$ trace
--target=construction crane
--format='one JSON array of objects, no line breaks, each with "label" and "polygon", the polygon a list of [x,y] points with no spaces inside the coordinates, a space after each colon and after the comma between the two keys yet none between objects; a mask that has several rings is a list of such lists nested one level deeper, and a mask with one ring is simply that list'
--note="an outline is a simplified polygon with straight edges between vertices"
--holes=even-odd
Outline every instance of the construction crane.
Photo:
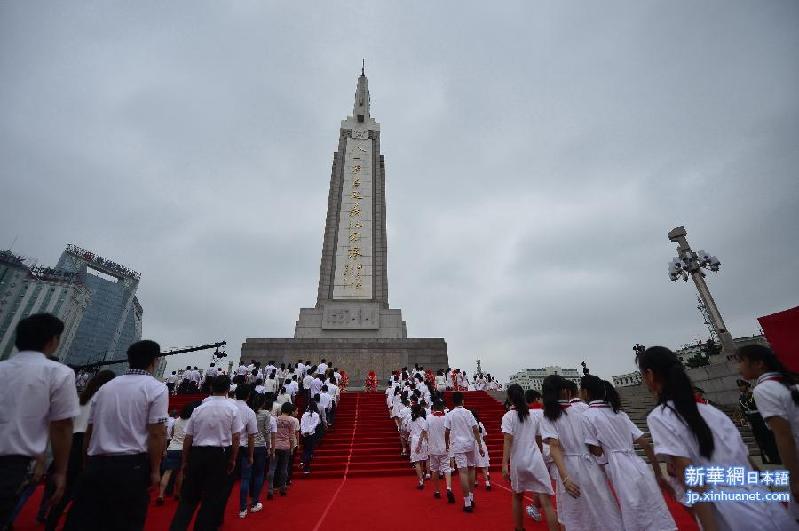
[{"label": "construction crane", "polygon": [[[219,347],[223,347],[226,345],[226,341],[222,341],[218,342],[196,346],[180,348],[161,353],[159,357],[165,357],[173,355],[198,351],[212,349],[216,349],[214,355],[214,359],[224,357],[227,355],[223,352],[219,353]],[[96,362],[74,367],[75,370],[91,370],[99,367],[123,363],[127,363],[127,359],[119,359],[121,360],[104,361]]]}]

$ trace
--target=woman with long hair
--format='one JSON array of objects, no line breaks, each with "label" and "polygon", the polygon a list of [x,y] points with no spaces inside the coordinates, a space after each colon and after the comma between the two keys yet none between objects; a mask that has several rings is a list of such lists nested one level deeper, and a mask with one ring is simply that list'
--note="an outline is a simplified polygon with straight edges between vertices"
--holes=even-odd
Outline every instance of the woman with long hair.
[{"label": "woman with long hair", "polygon": [[101,387],[116,376],[112,371],[106,369],[98,372],[91,378],[79,396],[79,403],[80,407],[78,416],[73,420],[73,433],[72,444],[67,465],[66,484],[64,494],[58,504],[51,508],[47,514],[46,523],[46,530],[49,531],[57,528],[61,516],[73,497],[77,478],[83,469],[84,459],[84,438],[87,430],[90,411],[94,397]]},{"label": "woman with long hair", "polygon": [[551,480],[539,448],[541,415],[533,415],[527,405],[524,391],[519,384],[511,384],[507,391],[507,400],[511,407],[502,417],[501,428],[504,435],[502,466],[502,476],[510,480],[512,495],[512,511],[516,530],[523,530],[523,500],[525,492],[532,492],[536,494],[544,511],[550,531],[558,530],[558,523],[550,498],[553,494]]},{"label": "woman with long hair", "polygon": [[[624,531],[669,531],[677,529],[676,524],[669,511],[661,492],[661,486],[668,486],[651,446],[646,437],[621,409],[620,397],[610,383],[591,374],[581,377],[581,390],[585,393],[589,408],[584,413],[590,450],[595,455],[604,454],[607,458],[606,472],[612,484],[620,505]],[[652,469],[634,452],[634,442],[643,448],[652,465]]]},{"label": "woman with long hair", "polygon": [[417,489],[422,490],[424,487],[424,479],[426,466],[428,458],[428,447],[427,438],[422,436],[427,432],[426,412],[422,405],[417,403],[411,407],[411,416],[408,425],[410,453],[410,461],[416,470],[418,481]]},{"label": "woman with long hair", "polygon": [[[750,468],[748,450],[731,418],[711,405],[696,402],[691,381],[678,357],[667,348],[655,345],[635,355],[644,382],[657,398],[657,405],[647,417],[647,424],[653,439],[655,455],[668,460],[681,482],[677,487],[679,498],[687,505],[683,494],[685,487],[685,469],[690,465],[696,467],[721,467],[724,471],[733,466],[745,470]],[[722,504],[710,502],[695,503],[693,510],[705,531],[720,529],[753,529],[770,530],[797,529],[796,523],[778,503],[756,503],[729,500]],[[752,486],[726,486],[725,491],[747,494],[754,491]]]},{"label": "woman with long hair", "polygon": [[799,499],[799,388],[797,375],[787,370],[770,348],[760,345],[747,345],[738,349],[739,371],[742,377],[757,381],[752,394],[758,411],[773,434],[780,459],[790,474],[790,489],[793,495],[793,501],[790,507],[793,516],[799,519],[799,505],[796,500]]},{"label": "woman with long hair", "polygon": [[559,519],[567,529],[618,530],[623,528],[618,505],[609,489],[606,478],[599,465],[589,451],[586,441],[588,435],[583,414],[569,404],[570,391],[565,379],[557,375],[545,377],[542,387],[544,419],[541,430],[543,441],[549,444],[551,456],[558,470],[558,513]]}]

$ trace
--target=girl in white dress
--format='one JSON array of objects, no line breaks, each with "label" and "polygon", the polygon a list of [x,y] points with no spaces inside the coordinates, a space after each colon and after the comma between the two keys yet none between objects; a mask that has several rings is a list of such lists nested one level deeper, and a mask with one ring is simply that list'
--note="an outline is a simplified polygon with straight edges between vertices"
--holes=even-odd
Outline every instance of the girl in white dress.
[{"label": "girl in white dress", "polygon": [[[478,486],[477,477],[477,472],[482,469],[485,485],[487,491],[491,491],[489,466],[490,468],[490,460],[486,443],[485,438],[487,434],[485,427],[480,420],[478,410],[472,409],[472,412],[478,424],[478,428],[480,436],[480,445],[475,441],[474,453],[475,459],[475,474],[474,487]],[[479,448],[483,449],[483,456],[480,455]]]},{"label": "girl in white dress", "polygon": [[769,428],[773,432],[782,463],[790,475],[790,489],[793,495],[793,500],[789,508],[794,519],[799,518],[799,462],[799,389],[795,376],[788,371],[769,348],[761,345],[748,345],[738,349],[739,371],[744,378],[756,381],[753,393],[757,408]]},{"label": "girl in white dress", "polygon": [[[748,449],[735,425],[727,415],[712,406],[695,401],[691,382],[677,356],[667,348],[655,346],[647,349],[636,356],[643,380],[651,391],[657,395],[658,405],[647,417],[647,424],[653,439],[655,455],[669,460],[675,469],[677,478],[684,482],[686,466],[703,467],[720,467],[726,471],[730,466],[749,470]],[[786,509],[778,503],[754,503],[746,501],[726,501],[722,503],[706,502],[693,504],[693,510],[704,530],[748,530],[773,531],[799,528]],[[722,488],[729,493],[754,493],[754,486],[726,486]]]},{"label": "girl in white dress", "polygon": [[395,423],[399,432],[400,430],[400,412],[402,408],[402,394],[401,389],[398,385],[394,390],[392,401],[391,410],[391,416]]},{"label": "girl in white dress", "polygon": [[[588,435],[586,441],[595,456],[602,452],[607,458],[606,472],[612,484],[620,505],[624,531],[671,531],[678,528],[667,507],[659,483],[667,485],[649,442],[641,431],[620,408],[620,398],[611,384],[591,374],[581,378],[581,387],[587,393],[588,409],[583,413]],[[633,445],[634,441],[641,446],[652,463],[651,469],[636,455]]]},{"label": "girl in white dress", "polygon": [[428,457],[428,447],[427,436],[422,437],[427,430],[426,412],[421,405],[417,404],[411,408],[411,418],[408,424],[409,430],[410,450],[410,461],[414,466],[417,474],[418,482],[417,489],[423,490],[426,464]]},{"label": "girl in white dress", "polygon": [[510,480],[512,495],[512,508],[515,530],[523,530],[523,496],[527,491],[536,493],[546,517],[550,531],[559,529],[557,520],[550,498],[553,494],[551,480],[539,448],[541,416],[532,414],[525,401],[524,391],[520,385],[512,383],[507,392],[508,401],[514,406],[502,417],[501,428],[504,435],[502,470],[503,477]]},{"label": "girl in white dress", "polygon": [[551,456],[558,469],[558,517],[567,530],[609,530],[617,531],[623,528],[619,508],[609,488],[605,475],[596,461],[590,453],[586,442],[587,434],[583,415],[569,405],[565,379],[557,375],[545,377],[542,387],[544,407],[544,417],[541,429],[541,437],[550,447]]},{"label": "girl in white dress", "polygon": [[446,392],[447,386],[447,380],[444,369],[440,369],[437,374],[435,378],[435,382],[436,390],[440,393]]}]

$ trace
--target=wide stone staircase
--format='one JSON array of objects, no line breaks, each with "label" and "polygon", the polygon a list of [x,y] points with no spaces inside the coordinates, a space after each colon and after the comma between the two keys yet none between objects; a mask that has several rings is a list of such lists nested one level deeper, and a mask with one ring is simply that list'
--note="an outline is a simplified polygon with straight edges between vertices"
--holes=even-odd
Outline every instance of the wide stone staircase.
[{"label": "wide stone staircase", "polygon": [[[646,422],[646,417],[656,404],[655,398],[645,386],[637,385],[636,386],[618,387],[616,389],[621,398],[623,409],[638,428],[648,435],[648,430]],[[750,457],[758,466],[762,465],[761,454],[748,424],[741,426],[736,424],[749,451]],[[713,404],[732,418],[735,412],[735,406]],[[646,460],[642,450],[637,447],[636,452]]]}]

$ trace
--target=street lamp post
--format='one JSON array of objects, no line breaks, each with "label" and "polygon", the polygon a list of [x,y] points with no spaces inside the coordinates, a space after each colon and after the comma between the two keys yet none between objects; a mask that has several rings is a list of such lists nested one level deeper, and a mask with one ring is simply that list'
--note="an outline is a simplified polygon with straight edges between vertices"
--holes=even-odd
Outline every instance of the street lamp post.
[{"label": "street lamp post", "polygon": [[687,282],[689,276],[692,278],[702,301],[707,309],[711,324],[718,336],[724,353],[731,354],[734,350],[733,339],[727,328],[705,281],[703,268],[715,272],[719,270],[720,262],[717,258],[701,250],[697,253],[692,250],[686,239],[687,232],[682,225],[671,230],[668,234],[669,241],[677,243],[677,256],[669,263],[668,270],[669,277],[673,282],[681,278]]}]

